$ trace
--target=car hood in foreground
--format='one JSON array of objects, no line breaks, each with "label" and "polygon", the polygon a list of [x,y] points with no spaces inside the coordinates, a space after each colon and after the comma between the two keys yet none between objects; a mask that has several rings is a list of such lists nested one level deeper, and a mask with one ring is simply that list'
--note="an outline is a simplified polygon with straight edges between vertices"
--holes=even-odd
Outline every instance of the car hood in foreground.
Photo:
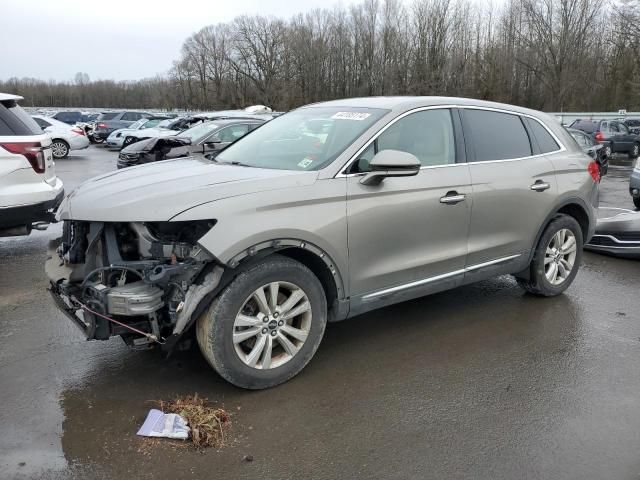
[{"label": "car hood in foreground", "polygon": [[229,197],[314,184],[318,172],[304,172],[263,169],[215,163],[205,159],[191,158],[181,158],[126,168],[91,179],[83,183],[66,198],[58,209],[58,219],[63,220],[67,219],[93,221],[116,222],[145,221],[167,221],[182,212],[199,205]]}]

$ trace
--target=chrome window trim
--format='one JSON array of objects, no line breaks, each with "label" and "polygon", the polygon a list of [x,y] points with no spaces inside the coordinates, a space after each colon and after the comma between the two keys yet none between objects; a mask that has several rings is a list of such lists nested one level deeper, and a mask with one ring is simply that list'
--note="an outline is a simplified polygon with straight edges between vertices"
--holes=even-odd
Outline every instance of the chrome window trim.
[{"label": "chrome window trim", "polygon": [[426,284],[460,275],[465,273],[470,272],[489,266],[505,262],[519,257],[523,254],[517,254],[499,258],[493,260],[474,265],[450,272],[396,286],[387,288],[364,295],[361,300],[365,301],[370,300],[375,298]]},{"label": "chrome window trim", "polygon": [[552,137],[560,147],[559,149],[551,152],[544,153],[522,157],[506,159],[456,163],[431,166],[422,166],[419,170],[438,168],[451,167],[474,164],[484,164],[515,161],[536,158],[548,155],[559,153],[567,150],[563,142],[544,123],[534,116],[528,114],[492,107],[459,105],[451,104],[449,105],[439,105],[422,107],[418,107],[403,113],[393,119],[372,136],[339,170],[339,172],[333,178],[345,178],[364,175],[367,172],[352,173],[347,175],[346,171],[356,160],[359,155],[365,150],[383,133],[396,122],[405,117],[411,114],[422,111],[438,109],[469,109],[491,111],[525,117],[529,118],[539,123]]}]

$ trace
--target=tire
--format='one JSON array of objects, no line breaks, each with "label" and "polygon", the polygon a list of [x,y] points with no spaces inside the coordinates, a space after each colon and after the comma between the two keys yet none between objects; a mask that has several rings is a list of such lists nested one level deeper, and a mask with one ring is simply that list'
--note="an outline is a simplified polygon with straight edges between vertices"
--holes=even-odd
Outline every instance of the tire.
[{"label": "tire", "polygon": [[70,148],[67,142],[61,139],[53,139],[51,146],[53,157],[56,159],[62,159],[67,157],[69,153]]},{"label": "tire", "polygon": [[638,157],[640,154],[640,144],[638,143],[634,143],[632,148],[629,152],[628,155],[629,159],[633,159],[638,158]]},{"label": "tire", "polygon": [[637,210],[640,210],[640,197],[631,197],[633,198],[633,202]]},{"label": "tire", "polygon": [[[238,387],[249,389],[263,389],[273,387],[290,379],[299,373],[313,357],[323,336],[327,319],[327,307],[325,293],[319,280],[307,267],[296,261],[280,255],[272,255],[237,276],[214,300],[207,311],[198,320],[196,326],[196,337],[204,357],[220,376]],[[285,319],[287,298],[292,299],[290,312],[304,308],[307,300],[310,308],[292,319]],[[272,306],[270,285],[278,283],[278,299],[276,303],[278,310],[283,309],[277,323],[278,311]],[[304,342],[287,334],[290,330],[307,333]],[[267,303],[260,307],[255,294],[262,288]],[[307,297],[293,302],[295,296],[293,287],[297,288]],[[292,356],[284,347],[288,340],[297,349]],[[246,339],[237,343],[233,337],[243,338],[242,333]],[[264,348],[255,356],[261,341]],[[268,311],[270,315],[265,317],[263,311]],[[273,353],[269,357],[267,364],[267,352]],[[255,366],[250,366],[252,358]],[[241,325],[236,324],[241,319]]]},{"label": "tire", "polygon": [[610,158],[612,154],[612,148],[610,145],[606,145],[604,148],[604,154],[605,158]]},{"label": "tire", "polygon": [[[581,227],[574,218],[564,214],[560,214],[551,221],[544,231],[535,250],[534,255],[529,267],[529,279],[516,277],[517,283],[529,293],[540,296],[557,296],[570,286],[578,272],[582,257],[583,239]],[[570,231],[575,240],[575,254],[571,263],[571,268],[569,272],[560,283],[554,283],[547,277],[547,264],[557,263],[555,269],[559,272],[566,270],[563,263],[559,264],[554,261],[546,262],[551,254],[547,255],[548,249],[552,251],[557,239],[556,234],[563,231]],[[564,260],[571,260],[566,255]]]}]

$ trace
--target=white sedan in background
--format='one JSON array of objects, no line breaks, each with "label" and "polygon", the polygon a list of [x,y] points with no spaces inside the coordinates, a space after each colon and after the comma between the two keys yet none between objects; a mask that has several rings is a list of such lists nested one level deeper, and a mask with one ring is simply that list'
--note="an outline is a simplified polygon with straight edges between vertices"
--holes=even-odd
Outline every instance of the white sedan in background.
[{"label": "white sedan in background", "polygon": [[106,140],[107,147],[114,148],[123,148],[125,138],[133,132],[137,130],[142,130],[151,128],[155,128],[166,118],[142,118],[126,128],[116,130],[111,133]]},{"label": "white sedan in background", "polygon": [[84,132],[81,128],[67,124],[52,118],[39,115],[32,115],[33,119],[42,129],[46,133],[51,137],[52,142],[51,146],[53,157],[59,159],[67,157],[71,150],[79,150],[88,148],[90,143]]}]

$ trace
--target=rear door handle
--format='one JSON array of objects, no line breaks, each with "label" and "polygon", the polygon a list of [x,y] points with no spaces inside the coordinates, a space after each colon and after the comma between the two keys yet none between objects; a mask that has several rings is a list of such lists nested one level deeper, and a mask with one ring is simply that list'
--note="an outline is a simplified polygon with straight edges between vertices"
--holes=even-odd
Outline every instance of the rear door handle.
[{"label": "rear door handle", "polygon": [[450,191],[444,196],[440,198],[440,204],[454,205],[461,202],[465,201],[467,195],[463,194],[459,194],[455,191]]},{"label": "rear door handle", "polygon": [[534,191],[541,192],[546,190],[550,188],[551,187],[549,183],[539,180],[529,187]]}]

